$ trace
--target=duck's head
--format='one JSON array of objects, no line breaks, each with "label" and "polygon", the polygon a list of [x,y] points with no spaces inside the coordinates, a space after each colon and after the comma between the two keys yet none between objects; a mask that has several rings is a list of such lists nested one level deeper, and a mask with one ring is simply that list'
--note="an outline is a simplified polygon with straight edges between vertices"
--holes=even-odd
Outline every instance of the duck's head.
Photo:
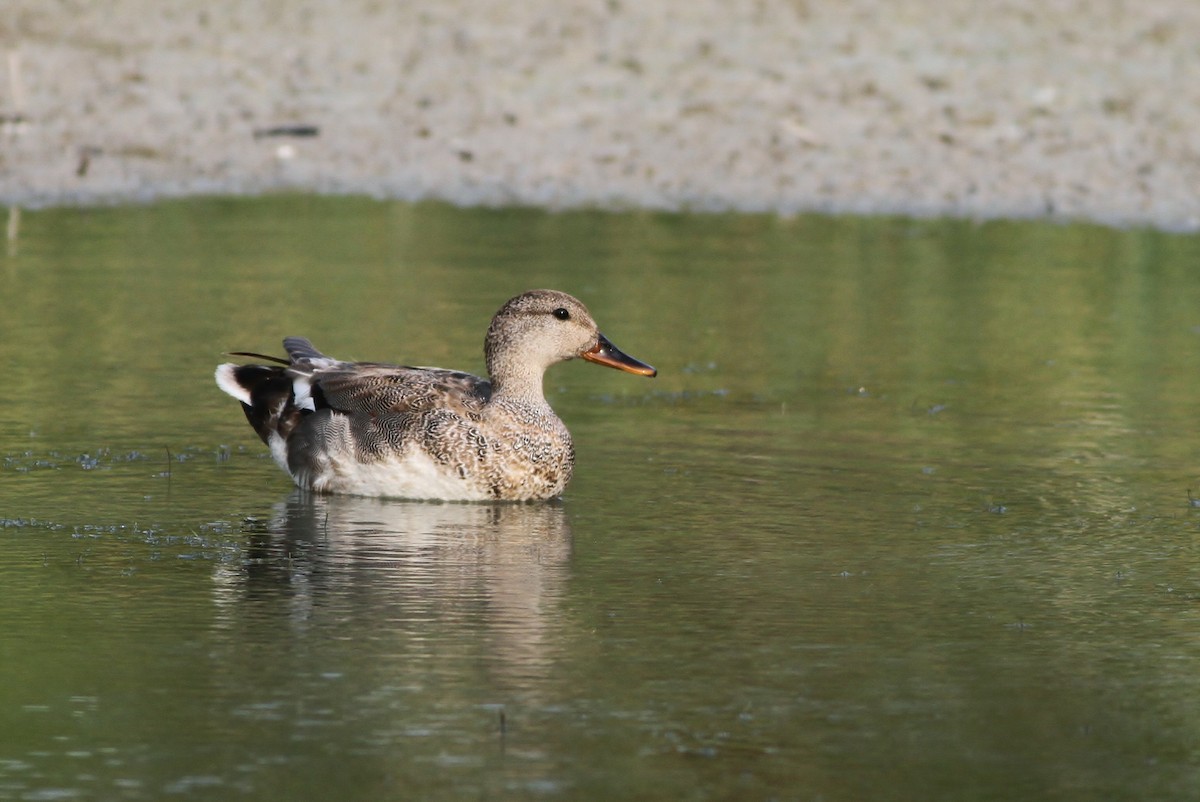
[{"label": "duck's head", "polygon": [[485,355],[489,373],[494,380],[501,380],[507,375],[537,373],[538,377],[552,364],[578,357],[600,364],[640,375],[656,376],[656,369],[621,352],[601,333],[587,308],[577,299],[565,293],[551,290],[531,290],[508,300],[494,316],[485,341]]}]

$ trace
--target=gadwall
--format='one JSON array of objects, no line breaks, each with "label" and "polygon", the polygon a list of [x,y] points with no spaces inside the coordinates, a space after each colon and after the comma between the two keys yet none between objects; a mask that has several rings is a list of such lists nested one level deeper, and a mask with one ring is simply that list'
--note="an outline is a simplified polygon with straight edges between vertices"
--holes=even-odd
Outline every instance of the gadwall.
[{"label": "gadwall", "polygon": [[542,377],[549,365],[577,357],[639,375],[656,376],[656,369],[621,352],[601,334],[586,307],[574,297],[557,291],[534,290],[512,298],[494,315],[483,345],[489,379],[454,370],[339,361],[318,352],[306,338],[290,337],[283,341],[289,360],[240,351],[232,355],[268,360],[283,366],[222,364],[215,371],[217,386],[240,402],[247,418],[278,464],[302,488],[320,492],[430,500],[526,500],[551,498],[561,494],[573,474],[574,451],[570,434],[543,396]]}]

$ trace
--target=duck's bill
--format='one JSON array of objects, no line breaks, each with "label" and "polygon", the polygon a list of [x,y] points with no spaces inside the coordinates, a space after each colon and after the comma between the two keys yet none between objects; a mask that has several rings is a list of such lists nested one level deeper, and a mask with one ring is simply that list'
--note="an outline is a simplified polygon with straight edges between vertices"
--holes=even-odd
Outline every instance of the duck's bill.
[{"label": "duck's bill", "polygon": [[585,360],[635,374],[654,377],[657,372],[655,368],[623,353],[601,334],[596,345],[581,355]]}]

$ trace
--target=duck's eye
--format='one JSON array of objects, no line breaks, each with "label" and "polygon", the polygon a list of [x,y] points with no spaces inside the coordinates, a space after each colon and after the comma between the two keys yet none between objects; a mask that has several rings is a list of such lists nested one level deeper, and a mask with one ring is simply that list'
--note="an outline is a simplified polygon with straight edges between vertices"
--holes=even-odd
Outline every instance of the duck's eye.
[{"label": "duck's eye", "polygon": [[570,319],[570,314],[566,308],[560,307],[554,310],[552,314],[559,320],[564,321]]}]

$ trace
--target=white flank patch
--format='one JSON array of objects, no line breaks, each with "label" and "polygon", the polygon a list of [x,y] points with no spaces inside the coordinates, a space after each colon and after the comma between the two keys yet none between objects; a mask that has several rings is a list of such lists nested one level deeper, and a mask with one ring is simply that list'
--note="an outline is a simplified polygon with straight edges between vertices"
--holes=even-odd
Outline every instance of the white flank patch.
[{"label": "white flank patch", "polygon": [[218,366],[215,372],[215,379],[219,388],[234,398],[247,405],[252,405],[250,392],[236,381],[234,370],[238,366],[232,363],[226,363]]},{"label": "white flank patch", "polygon": [[314,412],[316,411],[315,403],[312,398],[311,393],[311,377],[305,376],[297,376],[293,383],[293,387],[294,405],[298,408]]}]

